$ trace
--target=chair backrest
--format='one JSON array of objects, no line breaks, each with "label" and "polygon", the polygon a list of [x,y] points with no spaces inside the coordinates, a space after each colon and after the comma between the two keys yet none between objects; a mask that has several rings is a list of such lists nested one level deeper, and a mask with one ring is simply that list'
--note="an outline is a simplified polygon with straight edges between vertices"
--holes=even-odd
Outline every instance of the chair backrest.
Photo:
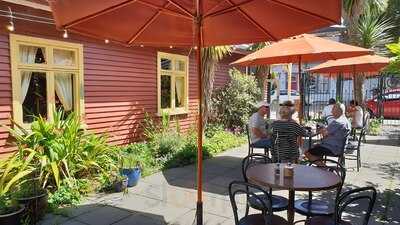
[{"label": "chair backrest", "polygon": [[341,180],[341,184],[338,187],[337,196],[340,194],[342,187],[345,181],[346,175],[346,170],[344,166],[340,163],[334,160],[330,159],[318,159],[320,160],[316,160],[309,163],[309,166],[314,166],[334,173],[338,176],[339,176]]},{"label": "chair backrest", "polygon": [[267,164],[272,163],[272,161],[268,156],[263,154],[255,153],[256,154],[251,154],[242,159],[242,174],[245,182],[248,182],[247,176],[246,175],[247,169],[251,167],[252,166],[260,164]]},{"label": "chair backrest", "polygon": [[363,136],[366,134],[366,127],[363,127],[360,132],[358,140],[357,147],[358,151],[360,149]]},{"label": "chair backrest", "polygon": [[350,136],[351,132],[351,130],[347,129],[346,129],[343,141],[342,150],[341,152],[344,153],[346,146],[348,142],[348,137]]},{"label": "chair backrest", "polygon": [[363,201],[367,201],[367,210],[362,210],[362,207],[356,207],[361,209],[364,214],[362,225],[367,225],[376,200],[376,197],[377,193],[375,188],[373,187],[362,187],[364,188],[359,188],[355,189],[345,192],[342,194],[340,196],[337,200],[335,208],[335,225],[340,224],[340,221],[342,221],[342,215],[346,210],[347,206],[355,204],[359,204],[365,202]]},{"label": "chair backrest", "polygon": [[[233,211],[235,222],[236,225],[240,224],[239,223],[238,208],[236,201],[236,196],[244,194],[247,196],[246,204],[249,204],[248,201],[249,198],[255,198],[261,204],[263,209],[267,209],[263,211],[265,224],[272,224],[272,214],[273,216],[272,207],[272,202],[271,195],[257,185],[245,182],[239,181],[234,181],[229,184],[229,195]],[[259,196],[263,196],[262,198]]]},{"label": "chair backrest", "polygon": [[249,126],[247,123],[246,126],[246,132],[249,146],[251,143],[249,130]]},{"label": "chair backrest", "polygon": [[364,110],[363,126],[363,127],[367,132],[369,128],[370,118],[371,116],[369,112],[370,111]]}]

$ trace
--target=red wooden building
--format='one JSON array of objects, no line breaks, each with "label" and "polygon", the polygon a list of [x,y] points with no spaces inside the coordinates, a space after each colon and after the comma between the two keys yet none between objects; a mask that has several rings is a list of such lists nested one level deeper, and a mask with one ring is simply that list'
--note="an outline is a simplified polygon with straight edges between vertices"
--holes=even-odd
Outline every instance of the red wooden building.
[{"label": "red wooden building", "polygon": [[[9,117],[26,126],[32,121],[31,115],[42,115],[52,120],[51,110],[62,108],[67,111],[75,111],[83,116],[88,129],[96,133],[107,133],[111,144],[127,144],[140,138],[141,132],[140,124],[146,112],[157,117],[162,111],[167,111],[179,118],[181,127],[184,131],[195,124],[198,103],[196,69],[194,59],[194,50],[186,49],[177,49],[172,46],[166,49],[157,49],[144,46],[127,48],[104,40],[104,42],[56,30],[46,1],[42,0],[27,1],[19,0],[0,1],[0,124],[10,125]],[[216,88],[220,87],[228,81],[229,63],[244,55],[237,52],[222,61],[217,69],[215,83]],[[0,155],[11,152],[14,148],[6,143],[10,135],[4,128],[0,128]]]}]

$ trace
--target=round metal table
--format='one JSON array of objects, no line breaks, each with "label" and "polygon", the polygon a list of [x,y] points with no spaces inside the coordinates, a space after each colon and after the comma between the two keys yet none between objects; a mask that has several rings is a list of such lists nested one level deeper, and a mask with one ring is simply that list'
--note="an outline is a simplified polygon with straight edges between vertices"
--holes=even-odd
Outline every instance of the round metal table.
[{"label": "round metal table", "polygon": [[333,173],[316,167],[296,164],[291,164],[294,168],[294,173],[293,177],[284,177],[283,170],[285,164],[280,164],[281,172],[279,176],[275,176],[275,170],[276,164],[260,164],[249,168],[246,173],[247,176],[250,182],[260,185],[278,189],[289,190],[289,205],[287,210],[289,223],[293,225],[294,219],[294,203],[295,191],[316,191],[334,189],[341,183],[340,177]]}]

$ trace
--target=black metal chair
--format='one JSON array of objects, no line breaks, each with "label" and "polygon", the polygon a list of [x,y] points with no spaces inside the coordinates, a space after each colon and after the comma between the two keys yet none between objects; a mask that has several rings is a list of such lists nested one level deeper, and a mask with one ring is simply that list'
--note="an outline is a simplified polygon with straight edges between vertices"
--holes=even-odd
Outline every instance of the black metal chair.
[{"label": "black metal chair", "polygon": [[[333,215],[334,211],[334,205],[326,201],[314,199],[311,190],[308,193],[308,199],[300,199],[295,201],[295,208],[296,212],[307,217],[308,218],[312,216],[318,216],[316,215],[326,216]],[[342,188],[346,175],[346,171],[344,167],[339,163],[334,160],[328,159],[320,159],[322,160],[317,160],[309,163],[309,166],[314,166],[323,169],[327,170],[334,173],[340,177],[341,181],[340,185],[336,188],[336,199],[340,195]],[[320,162],[324,164],[324,166],[319,166]]]},{"label": "black metal chair", "polygon": [[366,134],[369,129],[370,115],[370,113],[366,110],[364,110],[363,113],[363,126],[359,128],[352,128],[351,134],[352,138],[352,141],[356,141],[358,140],[356,136],[357,136],[357,133],[362,131],[364,129],[365,131],[363,135],[361,137],[364,143],[366,143]]},{"label": "black metal chair", "polygon": [[[345,212],[348,207],[357,208],[359,209],[362,201],[368,201],[367,208],[366,210],[360,209],[365,214],[362,221],[362,225],[367,225],[369,221],[373,208],[376,198],[377,193],[374,187],[364,187],[348,191],[340,195],[340,196],[336,201],[335,207],[335,211],[334,215],[330,216],[318,216],[312,217],[306,220],[305,225],[352,225],[353,223],[343,220],[342,216],[343,212]],[[355,206],[357,203],[358,202],[358,206]]]},{"label": "black metal chair", "polygon": [[366,131],[366,129],[365,127],[361,129],[361,130],[357,139],[356,137],[356,142],[355,144],[350,142],[350,143],[346,145],[345,149],[344,154],[346,160],[356,160],[357,162],[357,171],[358,173],[361,166],[361,144],[362,140],[365,135]]},{"label": "black metal chair", "polygon": [[[247,169],[255,165],[260,164],[267,164],[272,163],[272,161],[268,156],[261,154],[252,154],[250,155],[245,157],[242,161],[242,171],[243,177],[245,182],[249,182],[247,177],[246,174]],[[288,201],[285,197],[274,195],[272,195],[272,189],[270,188],[269,187],[268,192],[271,197],[272,201],[272,208],[273,212],[286,210],[288,206]],[[250,197],[248,201],[249,204],[246,207],[246,213],[244,214],[248,215],[249,207],[251,207],[258,210],[264,210],[263,206],[262,206],[261,202],[257,201],[257,198],[254,198]],[[263,194],[261,193],[257,195],[261,199],[265,199],[266,197],[261,195]]]},{"label": "black metal chair", "polygon": [[[229,195],[234,215],[235,225],[287,225],[288,221],[281,217],[273,214],[271,197],[269,193],[265,191],[260,187],[256,185],[245,182],[239,181],[232,181],[229,186]],[[246,203],[249,204],[249,199],[251,198],[255,199],[260,203],[263,210],[258,214],[245,215],[241,218],[239,218],[238,213],[238,206],[236,202],[236,197],[243,194],[247,196]],[[262,193],[263,198],[262,199],[258,193]]]},{"label": "black metal chair", "polygon": [[[251,142],[250,133],[250,132],[248,124],[246,124],[246,130],[248,142],[248,155],[253,154],[255,148],[258,148]],[[264,153],[265,155],[269,155],[269,148],[262,148],[264,149]]]},{"label": "black metal chair", "polygon": [[345,164],[345,152],[346,146],[348,142],[348,139],[351,133],[351,130],[346,130],[345,133],[342,145],[341,153],[339,155],[335,155],[331,154],[332,155],[326,155],[325,158],[326,160],[328,156],[329,157],[337,158],[337,162],[341,164],[344,168]]}]

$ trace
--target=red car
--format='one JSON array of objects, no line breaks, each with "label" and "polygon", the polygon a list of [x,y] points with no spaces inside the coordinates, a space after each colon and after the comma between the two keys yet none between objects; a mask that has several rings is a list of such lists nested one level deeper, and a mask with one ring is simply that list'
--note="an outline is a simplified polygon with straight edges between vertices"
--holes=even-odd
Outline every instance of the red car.
[{"label": "red car", "polygon": [[[400,89],[391,89],[382,95],[382,99],[383,115],[384,118],[399,119],[400,117]],[[366,105],[367,109],[371,114],[372,116],[376,117],[379,115],[378,110],[378,105],[377,96],[374,96],[374,98],[370,100],[366,101]]]}]

